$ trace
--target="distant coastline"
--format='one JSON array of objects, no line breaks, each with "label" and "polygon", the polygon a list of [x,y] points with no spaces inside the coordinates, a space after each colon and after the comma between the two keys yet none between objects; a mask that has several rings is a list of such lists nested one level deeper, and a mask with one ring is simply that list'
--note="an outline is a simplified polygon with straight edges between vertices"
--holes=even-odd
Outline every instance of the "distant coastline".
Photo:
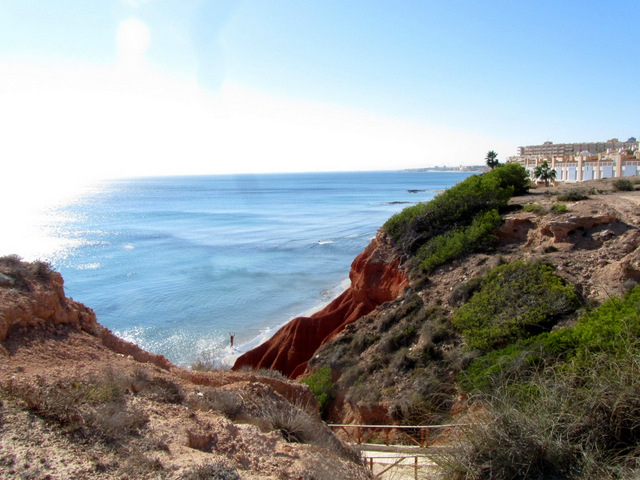
[{"label": "distant coastline", "polygon": [[445,166],[440,166],[417,168],[406,169],[403,171],[412,172],[478,172],[478,173],[487,171],[489,170],[486,166],[482,165],[472,165],[470,166],[461,166],[457,167]]}]

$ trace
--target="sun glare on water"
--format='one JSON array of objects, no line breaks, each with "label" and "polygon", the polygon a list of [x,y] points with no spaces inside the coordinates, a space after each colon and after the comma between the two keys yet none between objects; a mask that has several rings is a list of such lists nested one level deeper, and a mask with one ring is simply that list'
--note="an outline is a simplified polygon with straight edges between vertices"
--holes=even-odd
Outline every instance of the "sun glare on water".
[{"label": "sun glare on water", "polygon": [[[95,184],[85,183],[81,185],[58,181],[53,184],[39,185],[37,177],[29,181],[8,184],[0,196],[3,207],[0,211],[0,223],[5,227],[0,238],[0,256],[16,254],[28,261],[39,260],[51,261],[62,258],[79,241],[67,238],[60,234],[60,228],[71,219],[63,214],[61,208],[98,188]],[[33,194],[38,190],[46,194]],[[29,185],[28,189],[23,187]]]}]

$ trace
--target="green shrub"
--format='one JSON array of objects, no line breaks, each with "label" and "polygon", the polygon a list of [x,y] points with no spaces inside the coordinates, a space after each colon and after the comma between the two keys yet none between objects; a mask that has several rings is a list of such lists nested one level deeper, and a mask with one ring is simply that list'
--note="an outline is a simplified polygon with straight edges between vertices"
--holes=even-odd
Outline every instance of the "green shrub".
[{"label": "green shrub", "polygon": [[624,179],[620,178],[622,179],[615,180],[612,185],[614,191],[634,191],[635,188],[633,182],[632,182],[628,179]]},{"label": "green shrub", "polygon": [[484,405],[484,421],[472,424],[463,431],[459,441],[437,459],[449,478],[558,478],[577,479],[612,478],[635,478],[640,459],[640,377],[640,287],[634,287],[622,299],[612,298],[596,309],[582,316],[573,327],[564,328],[530,338],[478,358],[464,371],[462,387],[475,389]]},{"label": "green shrub", "polygon": [[331,376],[332,375],[331,368],[327,366],[322,366],[309,376],[301,381],[303,383],[309,386],[319,405],[320,411],[323,411],[326,406],[333,398],[333,384]]},{"label": "green shrub", "polygon": [[517,196],[526,194],[530,188],[530,178],[526,169],[519,164],[515,163],[510,164],[504,164],[489,173],[499,179],[500,188],[511,187],[513,188],[513,195]]},{"label": "green shrub", "polygon": [[[473,361],[469,367],[461,374],[461,384],[468,390],[485,390],[491,386],[499,385],[507,379],[511,381],[523,381],[542,366],[551,365],[560,362],[571,362],[574,368],[579,368],[595,355],[603,352],[613,355],[640,338],[640,287],[636,287],[626,293],[623,299],[611,298],[595,310],[580,317],[574,327],[559,329],[520,341],[503,349],[491,351]],[[535,357],[540,361],[535,366],[530,359]]]},{"label": "green shrub", "polygon": [[450,230],[469,226],[478,214],[505,207],[510,197],[517,193],[524,193],[528,188],[528,177],[524,168],[517,164],[507,164],[482,175],[473,175],[439,195],[429,202],[412,206],[393,216],[383,226],[401,249],[409,254],[413,254],[426,242],[436,236],[445,234]]},{"label": "green shrub", "polygon": [[626,293],[622,299],[613,297],[593,311],[586,314],[579,319],[576,326],[570,330],[576,347],[576,351],[586,354],[603,351],[615,352],[620,344],[625,344],[632,338],[640,338],[640,287],[636,287]]},{"label": "green shrub", "polygon": [[[502,383],[494,386],[490,394],[481,395],[484,406],[483,422],[475,423],[466,428],[456,444],[437,460],[450,478],[564,478],[568,479],[635,478],[640,457],[640,452],[637,447],[640,442],[640,356],[637,339],[631,341],[620,341],[614,350],[594,354],[578,363],[567,361],[541,369],[525,381],[505,377]],[[624,334],[627,340],[634,335]]]},{"label": "green shrub", "polygon": [[552,212],[560,214],[563,213],[567,213],[568,209],[566,205],[567,204],[554,204],[553,206],[552,204],[551,210]]},{"label": "green shrub", "polygon": [[528,205],[524,205],[523,210],[527,212],[531,212],[536,214],[537,215],[541,216],[546,214],[546,213],[543,209],[543,207],[539,204],[526,204]]},{"label": "green shrub", "polygon": [[574,311],[579,305],[578,299],[572,286],[566,285],[560,277],[556,276],[550,266],[520,261],[498,267],[488,273],[481,288],[473,296],[470,301],[461,307],[454,316],[453,324],[460,329],[470,348],[485,351],[506,345],[540,332],[550,327],[560,316]]},{"label": "green shrub", "polygon": [[585,191],[586,190],[579,188],[575,188],[577,189],[572,189],[564,192],[558,195],[557,198],[558,201],[574,201],[572,202],[588,199],[589,197]]},{"label": "green shrub", "polygon": [[484,249],[495,239],[494,233],[501,224],[502,220],[497,210],[492,210],[476,215],[471,226],[450,230],[446,233],[432,238],[420,248],[416,256],[417,260],[421,269],[428,273],[439,266],[470,253]]}]

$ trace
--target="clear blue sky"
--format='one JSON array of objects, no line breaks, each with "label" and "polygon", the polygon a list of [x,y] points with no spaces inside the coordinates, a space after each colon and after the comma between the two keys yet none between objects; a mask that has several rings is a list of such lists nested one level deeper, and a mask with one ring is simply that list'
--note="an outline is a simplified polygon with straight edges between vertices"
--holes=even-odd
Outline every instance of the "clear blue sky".
[{"label": "clear blue sky", "polygon": [[16,178],[42,176],[42,180],[165,174],[382,169],[482,163],[488,149],[496,150],[502,160],[516,153],[517,146],[552,141],[560,143],[640,136],[638,122],[640,101],[638,47],[639,1],[501,1],[253,0],[243,1],[167,0],[0,0],[0,156],[5,174]]}]

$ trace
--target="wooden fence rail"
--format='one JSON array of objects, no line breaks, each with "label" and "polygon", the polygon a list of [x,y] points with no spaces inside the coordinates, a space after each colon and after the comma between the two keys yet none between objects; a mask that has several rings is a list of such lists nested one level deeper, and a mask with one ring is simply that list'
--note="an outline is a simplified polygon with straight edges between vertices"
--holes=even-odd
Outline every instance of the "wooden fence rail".
[{"label": "wooden fence rail", "polygon": [[[405,468],[410,467],[414,472],[414,478],[418,479],[418,471],[423,468],[433,468],[433,463],[427,461],[429,451],[438,448],[432,445],[434,438],[433,432],[460,427],[468,426],[470,424],[453,424],[413,426],[397,425],[365,425],[343,424],[327,424],[335,433],[342,432],[347,438],[349,443],[357,445],[360,451],[368,451],[369,455],[365,455],[364,460],[376,479],[381,477],[392,468]],[[395,453],[400,455],[392,456],[368,456],[374,451]],[[380,471],[374,473],[374,465],[379,467]],[[409,465],[404,461],[409,459],[413,460]],[[384,443],[374,443],[375,440],[382,441]],[[404,444],[396,443],[403,440]]]},{"label": "wooden fence rail", "polygon": [[392,445],[392,439],[394,445],[398,445],[395,441],[399,438],[403,439],[420,448],[427,448],[431,442],[433,430],[434,431],[464,426],[468,425],[466,424],[423,425],[419,426],[391,425],[364,425],[342,424],[327,424],[334,432],[338,432],[342,431],[352,443],[359,445],[366,443],[376,438],[376,434],[381,434],[384,438],[384,445],[388,446]]},{"label": "wooden fence rail", "polygon": [[[415,480],[418,480],[419,470],[424,469],[431,468],[433,465],[424,463],[425,456],[416,455],[414,456],[407,456],[395,457],[391,456],[387,457],[365,457],[363,460],[374,476],[374,478],[382,478],[383,475],[394,468],[408,468],[413,470]],[[373,465],[379,466],[380,470],[376,472]],[[411,460],[411,463],[405,463],[405,460]]]}]

